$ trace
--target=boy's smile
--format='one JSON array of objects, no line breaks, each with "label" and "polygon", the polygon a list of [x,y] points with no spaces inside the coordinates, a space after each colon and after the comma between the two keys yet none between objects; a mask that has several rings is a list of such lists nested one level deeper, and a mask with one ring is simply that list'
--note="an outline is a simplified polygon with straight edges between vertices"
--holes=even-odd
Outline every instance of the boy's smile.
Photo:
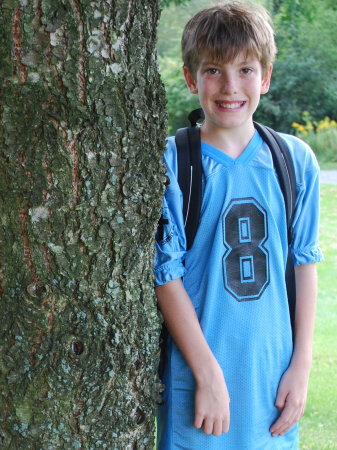
[{"label": "boy's smile", "polygon": [[220,101],[216,102],[219,108],[230,109],[235,109],[243,107],[245,103],[244,101],[242,102],[221,101]]},{"label": "boy's smile", "polygon": [[259,103],[260,95],[266,93],[269,88],[272,69],[271,67],[263,74],[261,65],[257,58],[248,56],[243,52],[236,57],[234,61],[223,63],[208,61],[204,58],[201,62],[195,76],[193,76],[189,69],[185,67],[184,72],[185,78],[189,89],[191,93],[199,95],[200,102],[205,114],[205,121],[203,125],[203,134],[207,136],[216,133],[223,131],[239,131],[252,137],[254,130],[252,117]]}]

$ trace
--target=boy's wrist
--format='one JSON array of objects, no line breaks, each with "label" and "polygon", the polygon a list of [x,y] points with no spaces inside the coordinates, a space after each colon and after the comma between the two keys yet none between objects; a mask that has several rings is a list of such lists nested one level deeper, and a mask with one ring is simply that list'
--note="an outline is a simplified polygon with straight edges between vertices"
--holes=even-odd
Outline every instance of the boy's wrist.
[{"label": "boy's wrist", "polygon": [[210,380],[220,377],[223,378],[223,372],[215,358],[213,360],[209,361],[206,363],[201,365],[193,371],[193,374],[195,378],[197,384],[200,386],[207,384],[209,384]]},{"label": "boy's wrist", "polygon": [[295,366],[299,368],[299,369],[306,370],[310,371],[312,364],[313,360],[312,359],[312,353],[305,353],[305,354],[298,352],[295,351],[292,358],[291,363],[292,366]]}]

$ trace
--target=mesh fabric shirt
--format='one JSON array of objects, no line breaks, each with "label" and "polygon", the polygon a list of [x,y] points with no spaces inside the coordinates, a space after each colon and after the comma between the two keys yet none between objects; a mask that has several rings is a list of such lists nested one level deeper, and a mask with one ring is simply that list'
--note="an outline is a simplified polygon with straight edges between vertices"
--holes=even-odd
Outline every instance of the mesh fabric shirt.
[{"label": "mesh fabric shirt", "polygon": [[[298,428],[296,424],[285,436],[272,437],[269,428],[280,414],[274,405],[281,376],[288,367],[292,353],[292,335],[284,275],[288,248],[285,206],[269,149],[256,131],[247,147],[236,160],[206,143],[202,143],[203,193],[200,224],[192,248],[187,252],[182,211],[182,195],[177,180],[177,157],[174,137],[168,138],[165,162],[170,182],[163,201],[163,215],[167,222],[162,239],[158,241],[155,268],[156,285],[160,285],[182,277],[184,286],[192,301],[208,344],[222,368],[231,400],[230,405],[231,419],[229,432],[218,437],[206,435],[202,430],[193,428],[195,383],[192,373],[172,339],[167,340],[163,401],[158,411],[158,448],[162,450],[188,449],[193,450],[277,450],[298,448]],[[293,220],[293,238],[291,249],[295,266],[322,260],[318,243],[319,191],[319,170],[315,157],[308,146],[294,136],[282,135],[288,146],[295,166],[297,198]]]}]

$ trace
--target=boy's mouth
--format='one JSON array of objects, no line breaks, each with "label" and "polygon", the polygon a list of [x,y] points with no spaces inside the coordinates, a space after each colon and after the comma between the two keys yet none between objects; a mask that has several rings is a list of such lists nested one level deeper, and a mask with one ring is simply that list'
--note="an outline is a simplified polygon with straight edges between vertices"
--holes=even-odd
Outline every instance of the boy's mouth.
[{"label": "boy's mouth", "polygon": [[228,109],[234,109],[241,108],[245,103],[245,101],[235,102],[226,101],[224,102],[220,101],[216,101],[217,106],[221,108]]}]

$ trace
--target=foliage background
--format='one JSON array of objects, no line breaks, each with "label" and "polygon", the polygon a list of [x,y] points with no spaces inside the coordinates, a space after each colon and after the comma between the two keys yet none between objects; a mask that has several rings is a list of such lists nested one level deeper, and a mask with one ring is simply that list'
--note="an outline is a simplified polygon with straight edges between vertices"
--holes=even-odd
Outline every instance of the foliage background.
[{"label": "foliage background", "polygon": [[[303,111],[308,111],[313,120],[319,121],[325,117],[337,118],[337,74],[335,69],[337,65],[337,3],[332,0],[259,0],[256,3],[262,3],[271,12],[275,26],[278,49],[278,56],[275,63],[271,88],[269,93],[263,96],[255,118],[279,131],[293,132],[292,123],[301,121]],[[186,124],[186,117],[191,110],[198,105],[197,98],[188,94],[181,72],[180,40],[184,24],[196,11],[216,2],[208,0],[191,0],[179,5],[173,2],[163,10],[159,31],[158,49],[160,57],[160,69],[167,93],[170,132]]]}]

